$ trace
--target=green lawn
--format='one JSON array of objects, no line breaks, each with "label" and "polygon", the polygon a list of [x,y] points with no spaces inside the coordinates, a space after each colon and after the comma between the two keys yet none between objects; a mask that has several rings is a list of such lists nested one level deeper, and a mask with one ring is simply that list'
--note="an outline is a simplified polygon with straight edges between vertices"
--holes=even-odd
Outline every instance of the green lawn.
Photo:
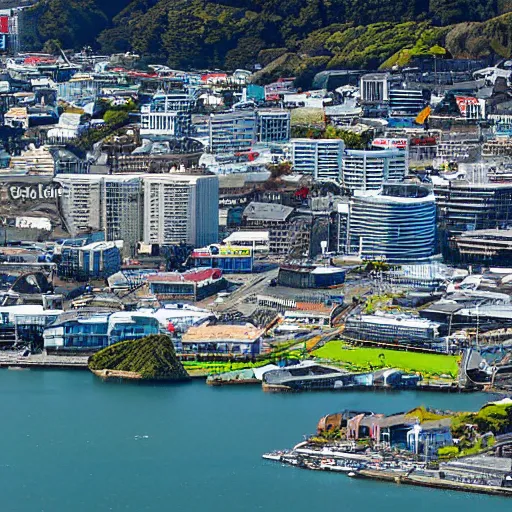
[{"label": "green lawn", "polygon": [[395,368],[410,372],[419,372],[426,376],[432,376],[449,375],[455,379],[458,372],[458,357],[439,354],[430,354],[390,350],[386,349],[353,347],[341,341],[332,341],[312,353],[315,357],[345,364],[349,369],[366,371],[372,368]]}]

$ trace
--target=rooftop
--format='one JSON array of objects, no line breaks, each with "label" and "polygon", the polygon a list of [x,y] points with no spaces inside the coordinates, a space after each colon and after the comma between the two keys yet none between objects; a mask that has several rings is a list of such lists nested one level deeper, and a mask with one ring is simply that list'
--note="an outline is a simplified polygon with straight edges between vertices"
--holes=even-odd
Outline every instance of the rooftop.
[{"label": "rooftop", "polygon": [[153,274],[147,276],[147,281],[150,283],[173,282],[201,282],[210,279],[219,279],[222,277],[222,273],[221,269],[203,268],[192,270],[182,273],[174,272]]},{"label": "rooftop", "polygon": [[207,324],[195,327],[190,327],[188,331],[182,336],[182,342],[222,342],[239,341],[252,343],[258,340],[264,333],[264,329],[259,329],[250,324],[242,325],[209,325]]},{"label": "rooftop", "polygon": [[282,222],[286,221],[293,211],[292,207],[279,204],[269,203],[252,202],[244,209],[243,216],[250,220],[259,220],[282,221]]}]

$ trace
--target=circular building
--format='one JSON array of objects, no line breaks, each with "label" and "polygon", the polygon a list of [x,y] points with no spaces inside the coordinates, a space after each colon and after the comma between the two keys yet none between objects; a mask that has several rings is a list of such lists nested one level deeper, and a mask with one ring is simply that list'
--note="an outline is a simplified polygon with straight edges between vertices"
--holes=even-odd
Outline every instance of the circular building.
[{"label": "circular building", "polygon": [[414,263],[427,260],[434,255],[436,243],[436,209],[433,191],[422,185],[399,183],[387,184],[379,191],[356,191],[350,205],[348,240],[351,253],[357,253],[363,258],[384,258],[391,263]]}]

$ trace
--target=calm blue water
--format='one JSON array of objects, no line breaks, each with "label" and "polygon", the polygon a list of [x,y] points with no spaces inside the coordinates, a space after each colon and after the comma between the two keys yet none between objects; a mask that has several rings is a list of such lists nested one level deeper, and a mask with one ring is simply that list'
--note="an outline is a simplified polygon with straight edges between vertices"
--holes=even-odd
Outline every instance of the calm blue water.
[{"label": "calm blue water", "polygon": [[354,480],[341,475],[300,470],[263,461],[259,456],[265,451],[289,447],[302,439],[302,434],[314,431],[317,421],[323,414],[346,408],[365,408],[389,413],[409,409],[419,404],[455,409],[475,409],[485,402],[483,395],[454,395],[407,393],[320,393],[295,395],[265,394],[257,387],[210,388],[200,382],[175,386],[142,386],[130,383],[103,383],[87,372],[73,371],[0,371],[1,438],[0,443],[0,511],[6,512],[198,511],[227,512],[277,511],[310,512],[322,510],[369,511],[378,510],[382,512],[461,510],[471,512],[510,510],[512,502],[507,499]]}]

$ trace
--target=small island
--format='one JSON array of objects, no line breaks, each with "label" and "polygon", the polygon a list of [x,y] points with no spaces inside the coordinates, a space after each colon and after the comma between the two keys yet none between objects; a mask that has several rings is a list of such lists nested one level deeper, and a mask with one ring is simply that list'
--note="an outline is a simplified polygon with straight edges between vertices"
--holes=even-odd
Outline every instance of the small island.
[{"label": "small island", "polygon": [[144,338],[117,343],[98,352],[89,359],[88,367],[96,375],[105,379],[117,378],[135,380],[184,381],[190,378],[176,355],[173,344],[169,337],[164,335],[152,335]]}]

